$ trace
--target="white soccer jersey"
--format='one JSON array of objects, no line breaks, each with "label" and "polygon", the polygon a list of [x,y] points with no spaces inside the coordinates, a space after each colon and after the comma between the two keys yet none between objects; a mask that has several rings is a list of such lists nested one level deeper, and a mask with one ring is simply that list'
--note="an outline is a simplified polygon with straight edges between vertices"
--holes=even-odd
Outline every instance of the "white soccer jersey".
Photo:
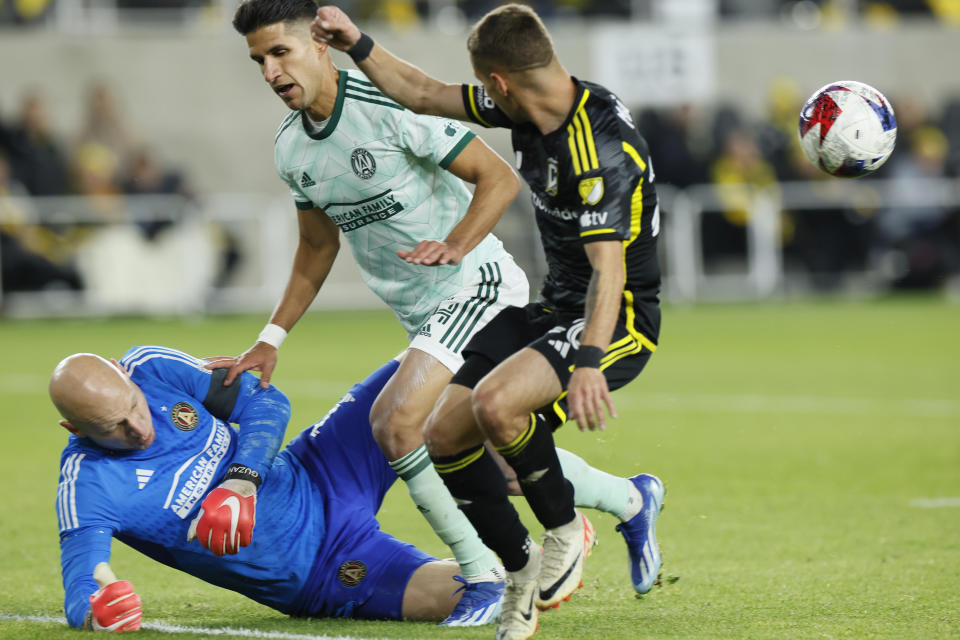
[{"label": "white soccer jersey", "polygon": [[275,142],[275,162],[278,173],[289,186],[299,210],[320,207],[339,226],[351,247],[365,283],[392,308],[409,334],[414,334],[441,302],[475,278],[480,265],[509,258],[500,241],[491,233],[457,266],[426,266],[409,264],[396,256],[397,249],[410,250],[423,240],[443,240],[465,214],[472,195],[463,183],[446,169],[475,135],[457,121],[412,113],[381,94],[365,75],[357,71],[340,71],[337,97],[333,113],[321,132],[311,131],[304,112],[291,112],[280,125]]}]

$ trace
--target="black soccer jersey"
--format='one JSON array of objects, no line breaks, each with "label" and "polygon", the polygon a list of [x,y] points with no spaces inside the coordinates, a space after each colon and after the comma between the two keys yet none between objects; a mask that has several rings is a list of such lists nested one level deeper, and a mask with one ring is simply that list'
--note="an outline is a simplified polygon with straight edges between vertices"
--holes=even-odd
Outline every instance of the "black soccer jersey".
[{"label": "black soccer jersey", "polygon": [[462,85],[464,105],[471,119],[485,127],[510,127],[518,172],[528,183],[549,271],[540,294],[544,303],[559,312],[583,314],[592,268],[585,252],[584,243],[608,240],[623,242],[626,281],[620,319],[655,344],[659,329],[658,297],[660,278],[656,241],[659,231],[659,210],[647,144],[638,131],[628,110],[614,94],[600,85],[572,78],[578,89],[570,114],[560,128],[544,136],[532,123],[514,123],[497,107],[481,85]]}]

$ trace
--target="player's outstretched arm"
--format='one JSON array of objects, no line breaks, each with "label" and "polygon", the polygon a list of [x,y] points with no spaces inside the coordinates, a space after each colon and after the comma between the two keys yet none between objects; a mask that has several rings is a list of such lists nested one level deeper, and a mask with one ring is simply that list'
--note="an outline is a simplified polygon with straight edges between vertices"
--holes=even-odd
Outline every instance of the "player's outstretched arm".
[{"label": "player's outstretched arm", "polygon": [[397,57],[365,36],[342,10],[334,6],[323,6],[318,9],[317,16],[311,26],[312,38],[348,53],[359,67],[381,91],[394,100],[414,112],[463,120],[469,120],[462,98],[461,85],[444,83],[431,77],[415,66]]},{"label": "player's outstretched arm", "polygon": [[285,337],[313,301],[330,271],[339,249],[339,227],[319,208],[299,211],[298,220],[300,236],[288,284],[267,325],[253,345],[236,359],[218,359],[206,365],[208,369],[229,368],[223,384],[230,387],[236,377],[245,371],[261,371],[260,386],[267,389],[277,362],[278,348]]},{"label": "player's outstretched arm", "polygon": [[489,234],[520,190],[520,181],[511,167],[479,138],[474,137],[448,167],[449,171],[463,180],[476,185],[472,199],[464,216],[443,241],[423,241],[411,251],[398,251],[396,255],[408,262],[432,266],[458,263]]},{"label": "player's outstretched arm", "polygon": [[140,630],[142,618],[142,602],[129,581],[117,579],[107,562],[100,562],[94,569],[93,576],[100,588],[89,597],[90,607],[84,627],[91,630],[117,632]]},{"label": "player's outstretched arm", "polygon": [[593,270],[588,290],[584,314],[585,324],[575,362],[576,366],[568,384],[568,404],[570,417],[576,421],[580,429],[605,429],[605,410],[609,411],[611,417],[617,417],[606,379],[600,369],[600,361],[609,345],[618,318],[620,304],[625,278],[622,253],[622,243],[618,241],[599,241],[586,244],[585,249]]}]

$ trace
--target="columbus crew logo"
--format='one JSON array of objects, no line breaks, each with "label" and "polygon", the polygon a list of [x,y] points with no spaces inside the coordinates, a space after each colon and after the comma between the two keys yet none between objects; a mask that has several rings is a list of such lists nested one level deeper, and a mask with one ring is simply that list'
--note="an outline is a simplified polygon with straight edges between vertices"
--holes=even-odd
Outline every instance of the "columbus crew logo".
[{"label": "columbus crew logo", "polygon": [[171,408],[170,417],[175,427],[183,431],[189,431],[194,429],[198,423],[198,414],[195,408],[186,402],[179,402]]},{"label": "columbus crew logo", "polygon": [[372,178],[376,171],[376,163],[371,153],[362,148],[356,148],[351,154],[351,166],[354,173],[360,178],[365,180]]},{"label": "columbus crew logo", "polygon": [[356,586],[363,581],[366,576],[367,570],[366,565],[360,561],[346,561],[340,565],[337,576],[340,583],[348,588]]}]

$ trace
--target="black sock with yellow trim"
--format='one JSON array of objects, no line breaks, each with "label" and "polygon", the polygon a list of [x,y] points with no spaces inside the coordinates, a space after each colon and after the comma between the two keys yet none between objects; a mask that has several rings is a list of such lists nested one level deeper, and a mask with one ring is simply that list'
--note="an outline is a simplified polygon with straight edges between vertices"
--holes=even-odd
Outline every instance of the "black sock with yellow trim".
[{"label": "black sock with yellow trim", "polygon": [[471,522],[484,544],[499,555],[507,571],[519,571],[528,561],[528,550],[524,548],[529,535],[508,497],[507,486],[502,472],[497,464],[480,444],[452,456],[431,456],[436,470],[463,512]]},{"label": "black sock with yellow trim", "polygon": [[542,424],[537,426],[536,417],[531,413],[530,425],[520,436],[509,444],[496,448],[516,472],[525,497],[535,515],[544,527],[550,529],[569,523],[575,518],[573,486],[563,475],[560,463],[557,455],[552,432],[548,425]]}]

